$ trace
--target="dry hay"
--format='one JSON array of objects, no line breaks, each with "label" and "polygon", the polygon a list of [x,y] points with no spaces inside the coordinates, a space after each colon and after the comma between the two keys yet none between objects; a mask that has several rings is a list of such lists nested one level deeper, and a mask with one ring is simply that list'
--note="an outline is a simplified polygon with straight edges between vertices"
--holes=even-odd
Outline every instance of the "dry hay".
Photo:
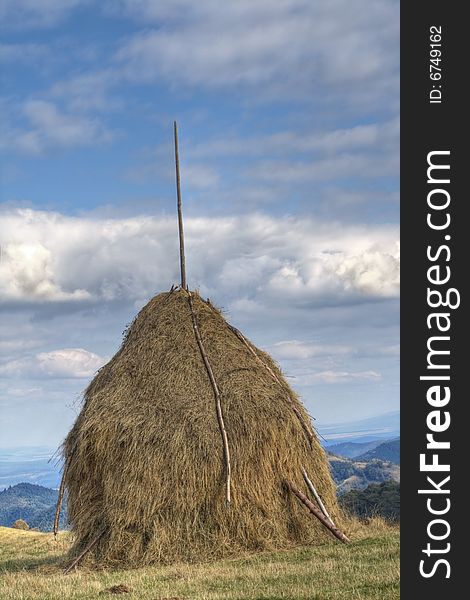
[{"label": "dry hay", "polygon": [[199,561],[218,557],[239,555],[248,551],[280,549],[323,541],[331,536],[287,490],[283,482],[287,479],[306,491],[301,469],[305,468],[336,522],[342,522],[326,457],[316,437],[309,441],[289,400],[306,421],[310,422],[304,407],[284,379],[278,367],[268,355],[251,345],[260,361],[230,328],[221,313],[196,293],[191,296],[200,331],[220,392],[231,455],[232,473],[232,502],[228,508],[225,501],[225,470],[222,441],[217,419],[214,395],[193,331],[187,291],[179,290],[157,295],[140,311],[126,335],[120,350],[98,373],[86,390],[84,406],[64,444],[64,455],[69,464],[65,479],[68,495],[69,516],[76,541],[71,553],[75,556],[104,528],[105,532],[91,553],[99,564],[141,565],[154,562]]}]

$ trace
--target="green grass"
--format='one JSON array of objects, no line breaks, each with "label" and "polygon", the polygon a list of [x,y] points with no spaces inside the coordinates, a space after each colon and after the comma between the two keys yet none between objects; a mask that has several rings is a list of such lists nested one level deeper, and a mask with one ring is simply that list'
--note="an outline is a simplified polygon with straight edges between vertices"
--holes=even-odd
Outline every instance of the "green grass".
[{"label": "green grass", "polygon": [[0,527],[0,599],[5,600],[62,600],[66,599],[117,598],[106,590],[112,586],[123,584],[131,591],[120,596],[130,600],[220,600],[250,599],[269,600],[345,600],[368,599],[387,600],[399,598],[399,536],[398,531],[373,522],[366,530],[356,532],[355,541],[347,546],[334,541],[324,545],[281,552],[254,555],[241,559],[220,561],[207,564],[181,564],[129,570],[107,570],[97,571],[81,568],[67,576],[62,574],[70,534],[60,533],[57,541],[49,534]]}]

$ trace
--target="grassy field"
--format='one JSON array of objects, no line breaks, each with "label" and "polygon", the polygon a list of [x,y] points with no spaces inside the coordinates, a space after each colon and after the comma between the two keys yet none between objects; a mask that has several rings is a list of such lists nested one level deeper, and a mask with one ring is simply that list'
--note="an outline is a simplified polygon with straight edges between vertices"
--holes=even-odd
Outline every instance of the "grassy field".
[{"label": "grassy field", "polygon": [[[232,600],[251,599],[268,600],[287,599],[350,600],[365,599],[390,600],[399,598],[399,535],[397,529],[391,529],[378,522],[372,522],[370,526],[356,532],[350,545],[343,545],[334,541],[324,545],[281,552],[259,554],[241,559],[221,561],[209,564],[160,566],[131,570],[111,570],[93,571],[82,568],[66,576],[62,572],[69,541],[67,533],[60,533],[56,542],[50,534],[0,527],[0,600],[63,600],[68,599],[115,598],[120,589],[121,597],[136,600]],[[113,593],[112,586],[120,586]]]}]

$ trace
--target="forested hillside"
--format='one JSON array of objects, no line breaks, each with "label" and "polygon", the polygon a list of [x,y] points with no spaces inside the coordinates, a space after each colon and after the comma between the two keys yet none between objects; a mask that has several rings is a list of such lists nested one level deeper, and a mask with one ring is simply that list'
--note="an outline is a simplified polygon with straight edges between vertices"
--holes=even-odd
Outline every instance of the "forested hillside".
[{"label": "forested hillside", "polygon": [[[43,531],[50,531],[52,528],[56,503],[58,495],[57,490],[27,483],[21,483],[8,488],[0,492],[0,525],[11,527],[17,519],[23,519],[32,528],[37,528]],[[66,500],[65,498],[64,509],[61,516],[60,525],[62,529],[66,527]]]}]

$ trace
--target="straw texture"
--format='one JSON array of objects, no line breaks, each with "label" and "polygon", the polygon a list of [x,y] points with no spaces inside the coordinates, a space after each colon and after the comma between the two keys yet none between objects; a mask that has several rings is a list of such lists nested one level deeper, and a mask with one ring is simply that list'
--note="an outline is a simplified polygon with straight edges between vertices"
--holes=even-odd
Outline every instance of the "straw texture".
[{"label": "straw texture", "polygon": [[[122,564],[130,566],[156,562],[199,561],[264,549],[277,549],[327,540],[330,534],[310,516],[285,486],[286,479],[307,492],[302,474],[304,466],[335,521],[340,525],[341,517],[326,457],[315,435],[310,443],[290,402],[294,402],[306,422],[311,423],[308,414],[272,359],[249,342],[259,361],[230,328],[220,312],[193,291],[192,300],[199,329],[219,390],[230,448],[232,475],[232,499],[229,509],[225,501],[226,468],[216,410],[216,399],[195,338],[187,292],[178,290],[157,295],[139,313],[126,334],[120,350],[99,372],[87,388],[83,407],[64,444],[69,517],[76,541],[71,553],[75,557],[102,529],[106,531],[90,553],[95,561],[103,565]],[[277,375],[275,380],[265,365]]]}]

